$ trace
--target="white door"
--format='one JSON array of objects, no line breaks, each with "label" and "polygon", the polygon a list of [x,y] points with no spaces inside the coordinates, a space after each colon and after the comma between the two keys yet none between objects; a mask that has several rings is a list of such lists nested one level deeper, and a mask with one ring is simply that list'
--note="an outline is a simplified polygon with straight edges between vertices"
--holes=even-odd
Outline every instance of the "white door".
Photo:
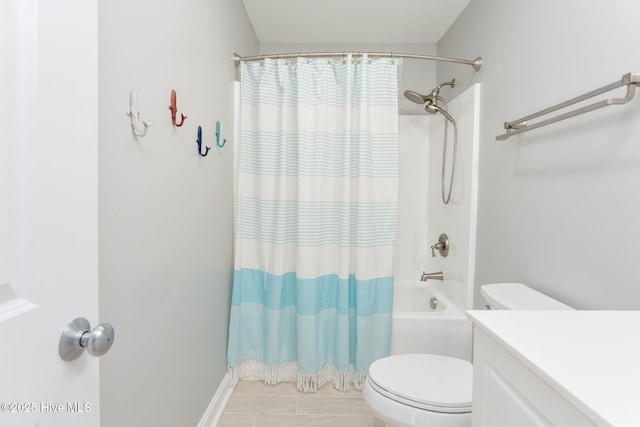
[{"label": "white door", "polygon": [[86,317],[94,327],[98,321],[97,169],[97,0],[1,0],[0,5],[0,426],[15,427],[29,426],[90,427],[99,426],[99,360],[86,354],[72,362],[63,362],[58,354],[58,341],[65,324],[77,317]]}]

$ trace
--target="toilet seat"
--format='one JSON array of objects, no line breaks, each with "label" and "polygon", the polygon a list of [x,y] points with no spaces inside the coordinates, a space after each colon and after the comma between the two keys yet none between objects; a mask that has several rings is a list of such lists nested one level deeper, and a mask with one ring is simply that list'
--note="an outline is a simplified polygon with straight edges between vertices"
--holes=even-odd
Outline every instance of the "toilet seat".
[{"label": "toilet seat", "polygon": [[460,359],[445,356],[429,354],[402,354],[379,359],[371,365],[369,370],[368,381],[372,389],[392,400],[415,408],[442,413],[464,413],[471,412],[472,398],[472,366],[470,362]]}]

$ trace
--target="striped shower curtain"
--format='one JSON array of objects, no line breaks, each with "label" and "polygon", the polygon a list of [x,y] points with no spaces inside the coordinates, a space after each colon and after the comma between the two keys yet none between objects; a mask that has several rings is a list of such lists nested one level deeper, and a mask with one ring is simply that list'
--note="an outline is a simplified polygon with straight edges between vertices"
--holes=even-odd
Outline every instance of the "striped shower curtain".
[{"label": "striped shower curtain", "polygon": [[285,60],[241,63],[241,94],[239,172],[237,201],[235,266],[228,346],[228,364],[233,379],[261,379],[270,384],[296,380],[300,391],[314,391],[330,380],[340,390],[361,387],[372,362],[390,353],[394,251],[397,235],[397,116],[397,65],[393,59],[370,59],[365,56],[357,58],[312,60],[300,58],[293,64]]}]

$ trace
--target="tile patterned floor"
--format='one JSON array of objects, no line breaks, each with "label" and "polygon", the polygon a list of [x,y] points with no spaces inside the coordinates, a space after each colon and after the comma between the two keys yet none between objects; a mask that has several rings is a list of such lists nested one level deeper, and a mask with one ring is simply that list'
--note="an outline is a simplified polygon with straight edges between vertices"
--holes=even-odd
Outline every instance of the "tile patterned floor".
[{"label": "tile patterned floor", "polygon": [[332,388],[331,384],[326,385],[315,393],[302,393],[297,390],[295,383],[283,383],[274,386],[266,385],[260,381],[240,381],[236,387],[227,405],[219,423],[217,427],[313,427],[317,426],[348,427],[383,427],[385,424],[371,414],[362,397],[362,393],[358,391],[341,392]]}]

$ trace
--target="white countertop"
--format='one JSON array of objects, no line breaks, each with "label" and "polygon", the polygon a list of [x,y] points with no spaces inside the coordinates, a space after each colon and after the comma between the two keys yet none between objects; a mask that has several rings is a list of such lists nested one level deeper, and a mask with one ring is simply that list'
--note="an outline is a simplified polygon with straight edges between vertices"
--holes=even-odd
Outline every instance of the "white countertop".
[{"label": "white countertop", "polygon": [[640,426],[640,311],[534,311],[481,310],[466,312],[475,324],[491,336],[568,400],[599,425],[620,427],[627,426]]}]

